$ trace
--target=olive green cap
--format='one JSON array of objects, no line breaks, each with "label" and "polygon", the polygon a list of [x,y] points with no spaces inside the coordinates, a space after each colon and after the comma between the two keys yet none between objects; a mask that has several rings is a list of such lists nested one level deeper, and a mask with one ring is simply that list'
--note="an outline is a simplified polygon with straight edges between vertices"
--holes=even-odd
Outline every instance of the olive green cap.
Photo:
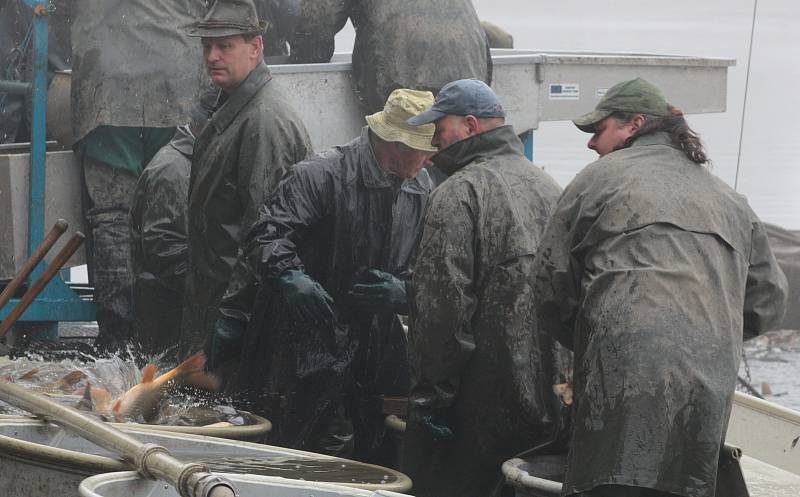
[{"label": "olive green cap", "polygon": [[573,120],[574,124],[583,131],[589,133],[595,133],[596,124],[616,112],[638,113],[653,116],[663,117],[670,115],[669,106],[662,93],[657,87],[643,79],[637,78],[616,84],[607,91],[594,110]]},{"label": "olive green cap", "polygon": [[267,27],[267,22],[259,20],[256,7],[253,0],[216,0],[205,17],[182,28],[188,36],[195,37],[218,38],[239,35],[261,35]]}]

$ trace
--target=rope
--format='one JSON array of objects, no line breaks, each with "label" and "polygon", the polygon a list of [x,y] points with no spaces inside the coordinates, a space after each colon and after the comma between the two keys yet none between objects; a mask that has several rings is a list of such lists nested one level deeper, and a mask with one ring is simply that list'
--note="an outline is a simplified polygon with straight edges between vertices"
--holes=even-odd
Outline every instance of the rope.
[{"label": "rope", "polygon": [[745,123],[749,85],[751,61],[757,10],[758,0],[754,0],[754,5],[751,25],[751,29],[747,63],[745,87],[741,122],[738,149],[736,171],[734,185],[734,190],[738,190],[738,185],[740,170],[742,149],[743,135]]}]

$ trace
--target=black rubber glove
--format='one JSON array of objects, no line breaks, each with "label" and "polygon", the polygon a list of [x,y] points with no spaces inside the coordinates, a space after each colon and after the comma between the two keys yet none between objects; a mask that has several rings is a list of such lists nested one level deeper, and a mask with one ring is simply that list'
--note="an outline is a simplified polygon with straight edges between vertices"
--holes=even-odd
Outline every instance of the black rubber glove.
[{"label": "black rubber glove", "polygon": [[353,303],[360,309],[372,313],[391,312],[405,315],[408,311],[406,288],[406,283],[391,274],[375,269],[370,269],[363,274],[359,282],[353,285],[349,293]]},{"label": "black rubber glove", "polygon": [[296,270],[290,270],[283,273],[278,280],[286,302],[290,318],[296,322],[326,322],[332,320],[334,313],[333,309],[334,301],[321,285],[302,271]]},{"label": "black rubber glove", "polygon": [[208,367],[213,370],[230,361],[236,360],[241,352],[243,338],[247,325],[245,322],[226,316],[222,316],[215,322],[213,335],[212,335],[209,355],[208,360]]}]

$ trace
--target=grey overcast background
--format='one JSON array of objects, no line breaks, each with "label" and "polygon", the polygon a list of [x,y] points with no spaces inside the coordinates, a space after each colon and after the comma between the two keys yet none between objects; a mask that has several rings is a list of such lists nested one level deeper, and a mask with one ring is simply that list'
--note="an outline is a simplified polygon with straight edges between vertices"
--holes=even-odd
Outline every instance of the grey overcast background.
[{"label": "grey overcast background", "polygon": [[[729,69],[727,111],[721,114],[693,115],[689,117],[691,126],[702,135],[714,162],[713,172],[733,186],[735,177],[754,1],[724,0],[674,1],[630,0],[599,2],[564,0],[558,2],[534,0],[472,0],[480,17],[500,25],[514,36],[516,48],[600,52],[638,52],[734,58],[738,64]],[[759,0],[757,9],[738,189],[748,197],[753,208],[762,219],[792,229],[800,229],[800,196],[796,192],[800,183],[800,150],[796,144],[800,129],[800,3],[795,0]],[[586,164],[597,156],[584,146],[589,136],[581,133],[569,122],[541,123],[535,135],[536,161],[564,185]],[[354,35],[350,25],[337,36],[337,51],[351,52]]]}]

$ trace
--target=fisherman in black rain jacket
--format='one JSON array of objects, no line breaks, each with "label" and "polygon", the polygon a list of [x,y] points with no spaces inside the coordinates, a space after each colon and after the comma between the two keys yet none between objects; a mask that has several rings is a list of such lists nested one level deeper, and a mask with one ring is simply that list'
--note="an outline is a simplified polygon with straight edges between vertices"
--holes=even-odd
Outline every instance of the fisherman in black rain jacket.
[{"label": "fisherman in black rain jacket", "polygon": [[130,217],[131,229],[131,261],[133,272],[133,339],[147,355],[162,353],[177,343],[180,331],[186,268],[188,260],[187,227],[187,201],[192,152],[195,138],[187,125],[179,126],[173,139],[156,154],[140,176],[133,194]]},{"label": "fisherman in black rain jacket", "polygon": [[[272,200],[261,209],[258,221],[247,238],[245,252],[250,268],[261,280],[255,300],[241,298],[244,293],[227,295],[222,306],[223,314],[233,316],[232,308],[253,310],[240,358],[233,390],[244,392],[253,403],[252,409],[274,421],[271,443],[302,449],[335,453],[348,449],[329,443],[330,420],[343,418],[336,413],[344,406],[354,429],[354,459],[392,466],[398,449],[386,438],[380,395],[406,396],[408,385],[406,339],[398,314],[406,314],[405,281],[420,231],[422,216],[432,184],[423,167],[434,149],[429,145],[434,126],[414,127],[404,121],[432,104],[432,93],[397,89],[389,98],[383,111],[366,117],[368,124],[357,139],[293,166],[281,182]],[[231,329],[242,328],[228,321],[215,342],[219,349],[211,354],[216,363]]]},{"label": "fisherman in black rain jacket", "polygon": [[179,338],[182,319],[183,297],[188,260],[187,219],[189,182],[196,133],[200,132],[213,111],[217,95],[215,90],[204,94],[191,110],[191,123],[178,127],[172,140],[158,151],[139,177],[131,202],[130,220],[131,244],[131,261],[133,272],[133,338],[146,354],[152,355],[176,352],[175,347]]},{"label": "fisherman in black rain jacket", "polygon": [[743,197],[709,172],[701,143],[678,110],[667,104],[659,89],[639,78],[612,86],[594,111],[574,121],[581,130],[594,134],[588,144],[602,156],[587,167],[568,185],[550,220],[537,256],[536,296],[541,324],[574,351],[574,392],[572,444],[562,496],[659,496],[714,497],[719,452],[724,440],[745,336],[755,336],[781,320],[785,306],[786,282],[768,246],[764,228]]},{"label": "fisherman in black rain jacket", "polygon": [[505,113],[491,88],[478,80],[462,80],[450,83],[441,90],[432,109],[410,122],[416,124],[436,121],[434,142],[441,150],[432,161],[449,176],[433,193],[425,216],[423,233],[413,267],[410,330],[410,356],[412,363],[412,384],[402,469],[413,479],[415,496],[488,497],[501,489],[500,464],[526,449],[554,441],[559,428],[558,403],[552,389],[556,374],[554,342],[535,325],[531,280],[535,254],[543,229],[561,191],[555,180],[524,157],[522,144],[511,126],[505,124]]}]

